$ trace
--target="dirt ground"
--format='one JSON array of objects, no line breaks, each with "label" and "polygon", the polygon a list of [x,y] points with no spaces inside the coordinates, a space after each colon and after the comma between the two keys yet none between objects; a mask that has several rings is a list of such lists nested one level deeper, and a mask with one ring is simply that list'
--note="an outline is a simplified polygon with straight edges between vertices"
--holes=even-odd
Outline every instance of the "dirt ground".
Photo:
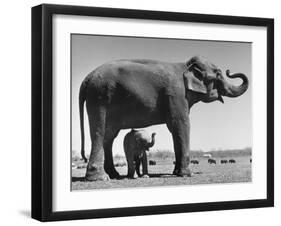
[{"label": "dirt ground", "polygon": [[207,159],[199,159],[199,165],[190,164],[190,168],[192,172],[192,177],[177,177],[171,174],[174,168],[173,159],[153,159],[156,163],[156,165],[150,165],[148,169],[150,178],[126,179],[127,170],[127,166],[119,166],[115,168],[121,174],[121,179],[112,179],[109,181],[97,181],[93,182],[85,181],[84,178],[86,170],[85,165],[82,161],[78,160],[72,162],[77,166],[72,169],[72,190],[80,190],[103,189],[121,188],[138,187],[159,186],[182,185],[208,184],[221,183],[251,182],[252,178],[251,165],[250,160],[251,156],[245,156],[241,157],[234,157],[236,163],[230,164],[231,163],[221,164],[219,158],[216,158],[217,164],[208,164]]}]

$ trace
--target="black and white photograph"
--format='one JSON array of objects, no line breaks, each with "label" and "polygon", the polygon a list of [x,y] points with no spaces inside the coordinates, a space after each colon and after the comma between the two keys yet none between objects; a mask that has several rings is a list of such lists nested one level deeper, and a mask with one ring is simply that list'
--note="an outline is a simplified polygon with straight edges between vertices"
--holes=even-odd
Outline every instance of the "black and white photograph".
[{"label": "black and white photograph", "polygon": [[270,222],[279,222],[281,209],[281,138],[281,75],[281,44],[281,15],[279,2],[273,0],[261,1],[229,0],[196,1],[176,0],[171,1],[149,0],[138,1],[118,0],[107,0],[83,1],[71,0],[25,1],[2,1],[1,8],[1,110],[1,202],[0,207],[1,225],[35,226],[47,221],[53,225],[68,226],[74,224],[81,226],[93,225],[114,226],[207,226],[211,225],[220,226],[266,225]]},{"label": "black and white photograph", "polygon": [[71,134],[71,191],[99,189],[119,189],[160,186],[206,186],[210,184],[252,183],[252,161],[256,160],[252,152],[252,129],[253,123],[252,100],[252,42],[182,39],[78,34],[72,33],[71,38]]},{"label": "black and white photograph", "polygon": [[32,217],[41,221],[48,221],[131,216],[267,207],[274,205],[274,110],[274,50],[274,21],[269,18],[261,18],[211,14],[182,13],[178,12],[43,4],[32,8],[32,201]]}]

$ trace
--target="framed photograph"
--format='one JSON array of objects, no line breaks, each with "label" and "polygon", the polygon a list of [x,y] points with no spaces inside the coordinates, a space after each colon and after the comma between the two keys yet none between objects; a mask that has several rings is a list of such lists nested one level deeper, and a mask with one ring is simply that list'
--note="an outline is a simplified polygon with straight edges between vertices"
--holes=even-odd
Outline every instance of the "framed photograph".
[{"label": "framed photograph", "polygon": [[265,207],[274,206],[274,19],[152,11],[43,4],[32,8],[32,217],[41,221],[130,216],[140,215]]}]

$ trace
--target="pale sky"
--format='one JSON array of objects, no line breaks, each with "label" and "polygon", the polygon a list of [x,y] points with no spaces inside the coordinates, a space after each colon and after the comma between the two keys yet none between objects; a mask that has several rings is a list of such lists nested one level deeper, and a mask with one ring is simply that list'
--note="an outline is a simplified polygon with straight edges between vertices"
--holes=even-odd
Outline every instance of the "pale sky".
[{"label": "pale sky", "polygon": [[[198,150],[209,151],[215,149],[230,149],[252,147],[252,90],[251,86],[252,72],[251,56],[252,52],[251,43],[192,40],[158,39],[154,38],[115,37],[109,36],[81,35],[73,34],[71,46],[72,48],[72,150],[80,151],[80,134],[79,113],[78,96],[81,83],[86,76],[97,67],[109,61],[117,59],[151,59],[169,62],[185,62],[195,55],[201,55],[205,57],[220,68],[225,76],[225,70],[230,69],[231,72],[240,72],[245,74],[249,78],[250,84],[249,89],[241,96],[237,98],[230,98],[224,97],[224,104],[217,101],[210,103],[199,102],[192,107],[190,112],[191,130],[191,149]],[[146,128],[149,133],[156,132],[156,143],[150,150],[169,150],[173,151],[173,144],[171,135],[165,124]],[[123,139],[125,135],[129,130],[121,130],[113,145],[113,153],[124,155],[123,146]],[[85,131],[85,149],[86,153],[90,153],[90,146],[89,128],[87,114],[85,109],[84,113]],[[241,81],[240,79],[230,80],[234,84],[239,85]]]}]

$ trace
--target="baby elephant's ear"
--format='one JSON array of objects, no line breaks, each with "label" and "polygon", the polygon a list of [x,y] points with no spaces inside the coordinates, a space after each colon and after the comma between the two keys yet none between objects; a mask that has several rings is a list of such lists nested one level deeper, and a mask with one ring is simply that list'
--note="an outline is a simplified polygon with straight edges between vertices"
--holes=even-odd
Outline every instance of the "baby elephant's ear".
[{"label": "baby elephant's ear", "polygon": [[204,79],[197,76],[196,77],[193,71],[186,71],[188,72],[184,72],[183,75],[184,82],[186,89],[196,92],[206,94],[207,92],[207,88],[204,83],[203,80]]}]

